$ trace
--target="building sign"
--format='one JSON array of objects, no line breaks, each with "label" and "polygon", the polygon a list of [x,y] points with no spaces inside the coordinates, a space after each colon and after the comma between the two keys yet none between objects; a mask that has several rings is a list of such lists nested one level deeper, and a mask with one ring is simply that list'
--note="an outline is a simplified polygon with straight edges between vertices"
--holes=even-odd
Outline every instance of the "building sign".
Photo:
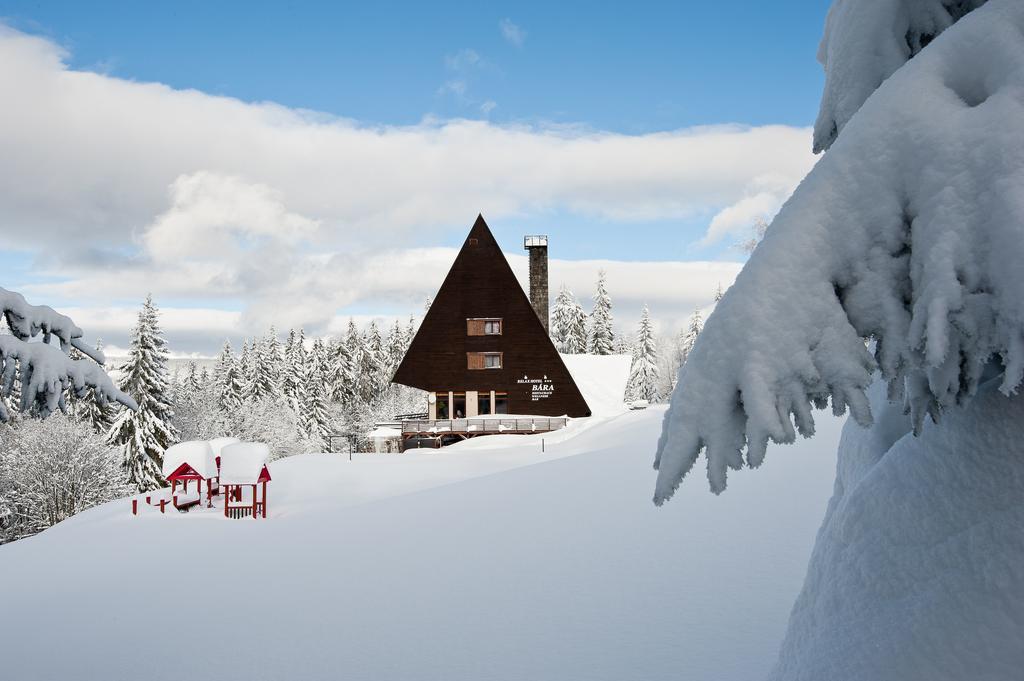
[{"label": "building sign", "polygon": [[517,380],[517,384],[522,385],[529,385],[531,388],[531,401],[535,402],[549,397],[553,394],[555,389],[552,381],[545,375],[541,378],[529,378],[526,374],[522,378]]}]

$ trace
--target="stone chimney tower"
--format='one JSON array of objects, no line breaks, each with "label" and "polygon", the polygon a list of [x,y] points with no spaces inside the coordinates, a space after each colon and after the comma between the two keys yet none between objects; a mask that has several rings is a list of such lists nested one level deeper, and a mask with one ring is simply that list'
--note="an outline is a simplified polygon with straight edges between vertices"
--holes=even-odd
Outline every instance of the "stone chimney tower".
[{"label": "stone chimney tower", "polygon": [[533,235],[524,237],[524,247],[529,253],[529,295],[531,303],[546,332],[549,332],[549,300],[548,277],[548,237],[544,235]]}]

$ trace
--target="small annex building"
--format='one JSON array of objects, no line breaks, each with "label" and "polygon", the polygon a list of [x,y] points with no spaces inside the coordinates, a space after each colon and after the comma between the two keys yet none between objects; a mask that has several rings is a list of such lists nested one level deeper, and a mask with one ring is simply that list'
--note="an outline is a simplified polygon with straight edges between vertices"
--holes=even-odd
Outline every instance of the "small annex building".
[{"label": "small annex building", "polygon": [[532,302],[526,295],[482,215],[477,218],[421,324],[392,381],[429,392],[428,420],[463,419],[503,414],[584,417],[592,413],[547,332],[547,237],[527,237],[524,244],[530,252]]}]

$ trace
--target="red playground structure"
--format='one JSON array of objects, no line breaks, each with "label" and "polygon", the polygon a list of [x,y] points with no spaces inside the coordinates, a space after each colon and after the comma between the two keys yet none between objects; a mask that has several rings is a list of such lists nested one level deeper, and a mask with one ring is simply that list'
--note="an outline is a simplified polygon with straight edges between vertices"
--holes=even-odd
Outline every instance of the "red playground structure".
[{"label": "red playground structure", "polygon": [[[190,441],[176,444],[167,449],[164,454],[163,469],[164,476],[171,485],[171,502],[179,511],[200,504],[204,496],[208,507],[212,507],[212,496],[218,492],[219,484],[219,473],[212,448],[207,441]],[[194,491],[188,491],[191,482],[195,483]],[[182,491],[178,491],[178,484],[182,485]],[[203,488],[205,482],[205,495]]]},{"label": "red playground structure", "polygon": [[[219,495],[223,504],[224,516],[231,518],[267,518],[267,483],[272,479],[266,464],[271,451],[265,443],[241,442],[236,438],[218,438],[210,441],[188,441],[171,446],[165,451],[162,472],[171,487],[144,494],[144,503],[158,508],[163,514],[169,506],[181,512],[202,507],[204,498],[206,508],[214,508],[214,497]],[[132,498],[132,513],[138,515],[140,498]]]},{"label": "red playground structure", "polygon": [[224,493],[224,516],[231,518],[254,517],[252,518],[266,517],[267,509],[267,484],[271,479],[266,463],[269,456],[269,448],[265,443],[249,442],[239,442],[224,447],[221,454],[220,483]]}]

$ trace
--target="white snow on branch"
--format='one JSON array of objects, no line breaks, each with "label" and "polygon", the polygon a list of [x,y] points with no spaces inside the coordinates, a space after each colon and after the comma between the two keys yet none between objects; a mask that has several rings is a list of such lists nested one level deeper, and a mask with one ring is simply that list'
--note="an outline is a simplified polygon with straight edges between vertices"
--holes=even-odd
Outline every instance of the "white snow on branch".
[{"label": "white snow on branch", "polygon": [[[104,360],[103,353],[82,342],[83,331],[70,318],[55,311],[51,307],[30,305],[21,294],[0,288],[0,313],[6,321],[12,335],[0,337],[0,391],[6,397],[11,395],[20,369],[22,411],[34,410],[42,417],[49,416],[59,405],[62,409],[63,392],[70,389],[78,398],[83,396],[93,387],[96,401],[102,406],[110,402],[118,402],[133,409],[138,407],[133,399],[116,388],[101,367]],[[67,353],[74,347],[92,359],[73,360]],[[0,400],[0,421],[8,419],[7,409]],[[60,342],[59,348],[49,342],[56,336]],[[30,342],[42,332],[42,342]]]},{"label": "white snow on branch", "polygon": [[1024,151],[1024,2],[992,0],[943,33],[880,86],[848,123],[842,135],[781,210],[748,263],[708,321],[683,369],[666,418],[654,463],[659,472],[654,501],[661,503],[670,497],[702,451],[706,451],[710,488],[717,493],[725,489],[727,469],[761,465],[768,439],[781,444],[814,432],[812,409],[831,405],[839,415],[848,407],[859,424],[873,420],[864,392],[877,368],[889,383],[891,399],[904,399],[918,432],[927,413],[936,419],[944,409],[971,398],[987,365],[999,368],[1003,393],[1015,393],[1024,373]]},{"label": "white snow on branch", "polygon": [[818,50],[818,59],[826,70],[826,78],[821,105],[814,131],[814,149],[816,153],[829,148],[848,121],[880,84],[925,47],[939,34],[970,11],[984,4],[984,0],[836,0],[829,10],[823,37]]}]

